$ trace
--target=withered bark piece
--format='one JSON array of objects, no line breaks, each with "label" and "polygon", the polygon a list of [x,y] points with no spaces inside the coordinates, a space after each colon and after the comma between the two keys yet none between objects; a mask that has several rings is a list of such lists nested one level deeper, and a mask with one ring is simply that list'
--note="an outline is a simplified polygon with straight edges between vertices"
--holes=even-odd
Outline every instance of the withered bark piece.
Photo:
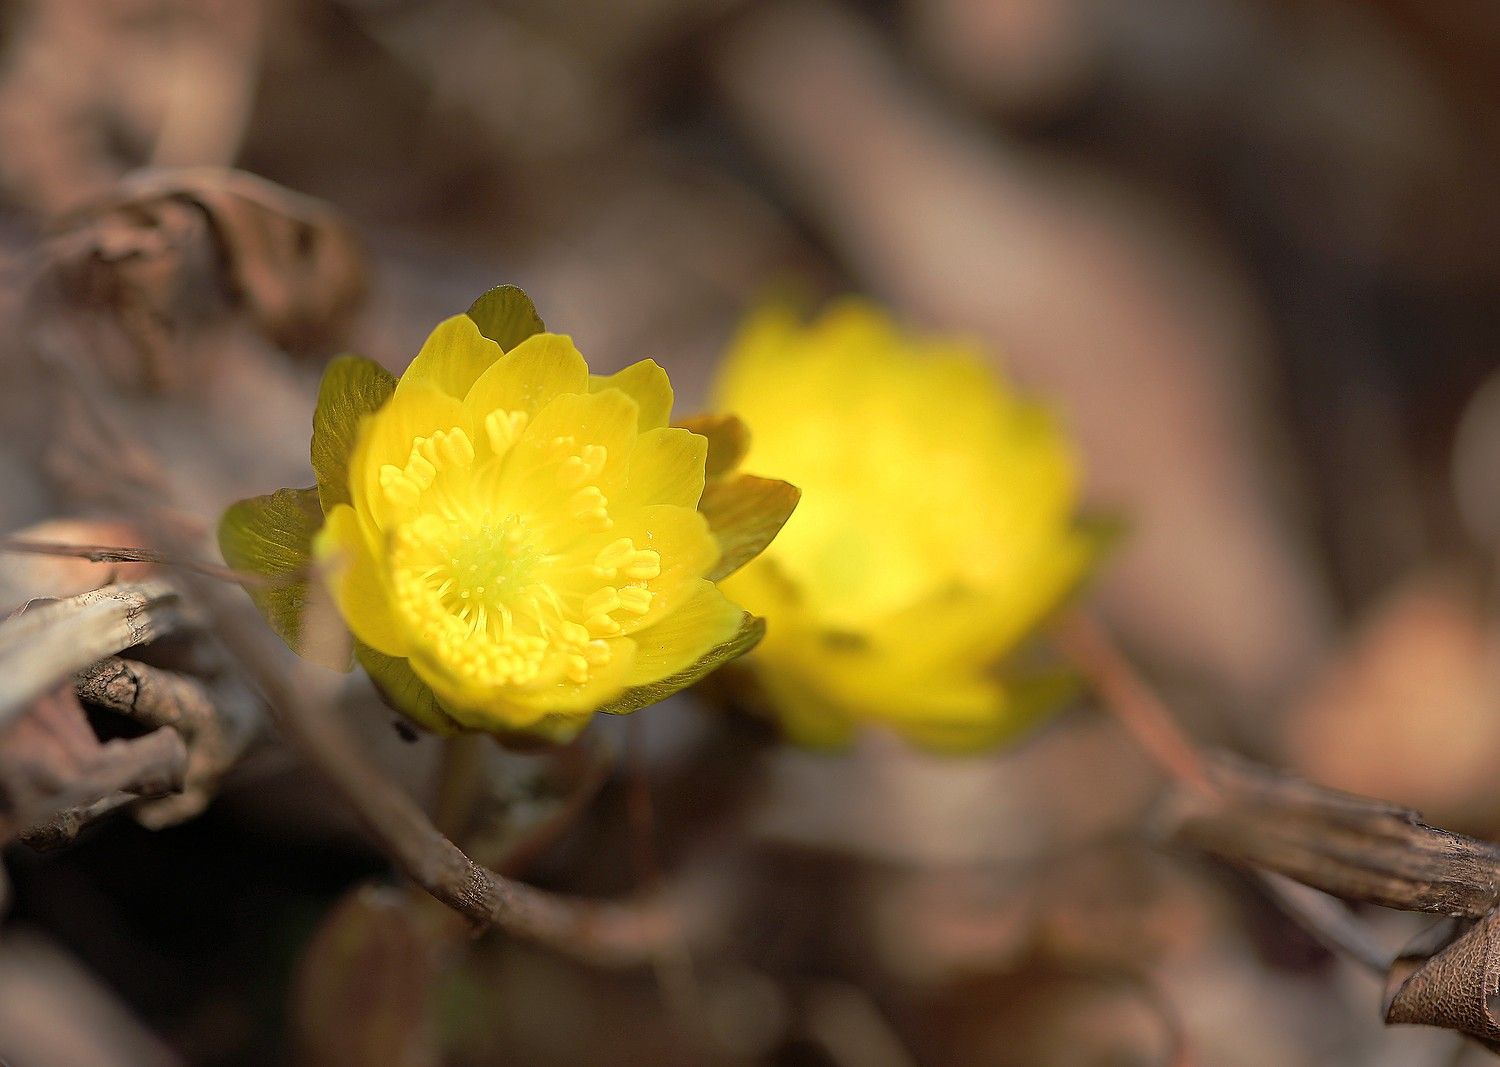
[{"label": "withered bark piece", "polygon": [[146,727],[174,729],[188,747],[185,779],[181,793],[140,804],[133,812],[138,820],[154,829],[183,820],[199,813],[209,802],[219,778],[236,762],[264,723],[255,697],[232,680],[223,680],[211,690],[203,683],[184,675],[112,656],[81,670],[75,679],[78,695],[88,701],[124,714]]},{"label": "withered bark piece", "polygon": [[1500,846],[1425,825],[1413,810],[1334,791],[1241,761],[1219,757],[1210,771],[1219,796],[1179,795],[1171,807],[1170,837],[1240,866],[1273,871],[1336,896],[1402,910],[1481,918],[1500,903]]},{"label": "withered bark piece", "polygon": [[176,628],[181,622],[177,594],[163,582],[153,581],[107,586],[61,600],[38,603],[0,623],[0,729],[64,679],[101,658],[150,641]]},{"label": "withered bark piece", "polygon": [[241,171],[218,168],[176,168],[139,171],[121,181],[110,195],[68,216],[43,249],[33,311],[71,314],[99,365],[118,385],[157,390],[175,387],[192,377],[184,337],[239,309],[270,339],[290,351],[326,353],[340,343],[368,288],[365,254],[353,231],[330,206]]}]

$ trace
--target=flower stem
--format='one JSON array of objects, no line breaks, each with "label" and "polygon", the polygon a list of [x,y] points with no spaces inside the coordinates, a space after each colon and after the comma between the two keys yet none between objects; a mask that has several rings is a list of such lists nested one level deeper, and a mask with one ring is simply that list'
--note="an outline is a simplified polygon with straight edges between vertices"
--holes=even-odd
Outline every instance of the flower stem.
[{"label": "flower stem", "polygon": [[486,734],[460,733],[446,739],[440,768],[434,817],[435,824],[444,835],[462,845],[470,825],[474,809],[484,786],[485,746],[490,742]]}]

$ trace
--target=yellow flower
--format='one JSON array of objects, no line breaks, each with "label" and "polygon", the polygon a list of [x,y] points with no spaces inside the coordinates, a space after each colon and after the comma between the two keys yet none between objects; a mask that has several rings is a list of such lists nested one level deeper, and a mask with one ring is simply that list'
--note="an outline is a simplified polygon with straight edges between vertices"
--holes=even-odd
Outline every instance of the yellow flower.
[{"label": "yellow flower", "polygon": [[[225,515],[219,539],[230,564],[283,581],[310,552],[355,640],[356,655],[395,707],[430,728],[571,736],[598,710],[630,712],[682,687],[755,644],[764,626],[725,598],[712,581],[759,551],[781,525],[736,492],[729,517],[700,513],[708,449],[706,437],[670,424],[673,394],[665,371],[648,359],[610,376],[593,376],[569,337],[545,332],[525,294],[503,286],[437,327],[398,382],[371,361],[347,355],[331,363],[321,387],[311,451],[319,487],[242,501]],[[302,654],[348,668],[318,635],[302,632],[306,588],[270,585],[257,602],[280,634]],[[720,536],[738,553],[729,561]]]},{"label": "yellow flower", "polygon": [[772,548],[725,584],[726,592],[769,621],[767,638],[749,660],[792,739],[809,744],[844,743],[859,722],[882,723],[924,746],[964,750],[997,743],[1029,724],[1036,714],[1035,686],[1020,684],[1000,669],[1015,649],[1078,583],[1095,551],[1096,535],[1074,523],[1078,465],[1048,410],[1017,397],[986,368],[979,353],[964,343],[906,336],[876,307],[849,300],[805,327],[788,311],[773,308],[751,318],[732,347],[717,394],[755,428],[746,463],[788,474],[807,496]]}]

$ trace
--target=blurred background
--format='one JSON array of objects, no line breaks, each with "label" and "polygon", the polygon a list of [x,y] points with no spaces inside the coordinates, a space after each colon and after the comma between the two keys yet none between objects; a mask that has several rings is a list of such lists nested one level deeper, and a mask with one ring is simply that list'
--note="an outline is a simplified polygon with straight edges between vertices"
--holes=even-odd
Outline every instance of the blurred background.
[{"label": "blurred background", "polygon": [[[85,317],[106,293],[95,368],[170,462],[182,503],[208,526],[232,499],[307,482],[306,431],[322,360],[350,348],[400,370],[430,327],[496,283],[518,283],[602,371],[651,355],[671,371],[683,412],[695,410],[741,314],[771,291],[873,294],[914,326],[979,338],[1009,375],[1062,410],[1086,460],[1090,508],[1124,518],[1129,532],[1094,589],[1095,601],[1198,737],[1325,783],[1420,808],[1432,823],[1482,836],[1500,833],[1500,651],[1495,582],[1500,538],[1500,197],[1500,8],[1483,0],[4,0],[0,5],[0,352],[0,527],[9,532],[111,511],[47,454],[65,421],[12,338],[39,314]],[[654,878],[700,886],[730,917],[686,968],[602,973],[493,934],[474,943],[397,884],[334,796],[269,738],[250,751],[203,816],[159,832],[113,818],[59,851],[6,848],[11,901],[0,934],[0,1048],[14,1067],[309,1064],[1242,1065],[1451,1065],[1489,1062],[1448,1032],[1381,1027],[1379,983],[1308,939],[1241,876],[1142,834],[1160,783],[1112,724],[1081,707],[994,758],[939,760],[875,736],[841,756],[784,751],[761,725],[709,712],[685,696],[553,755],[490,754],[489,788],[466,832],[475,854],[496,854],[586,789],[588,809],[516,873],[570,892],[620,896]],[[346,220],[326,242],[257,227],[214,175],[234,166],[328,205]],[[438,743],[404,741],[355,679],[348,710],[393,777],[430,796]],[[269,328],[265,307],[290,254],[324,313],[303,330]],[[78,263],[126,260],[160,238],[173,250],[159,271],[104,291]],[[139,168],[180,168],[175,216],[140,209]],[[4,611],[66,580],[36,563],[5,587]],[[1368,914],[1393,948],[1421,927],[1407,916]],[[212,238],[186,266],[173,237],[207,220]],[[329,209],[275,189],[261,195],[317,221]]]}]

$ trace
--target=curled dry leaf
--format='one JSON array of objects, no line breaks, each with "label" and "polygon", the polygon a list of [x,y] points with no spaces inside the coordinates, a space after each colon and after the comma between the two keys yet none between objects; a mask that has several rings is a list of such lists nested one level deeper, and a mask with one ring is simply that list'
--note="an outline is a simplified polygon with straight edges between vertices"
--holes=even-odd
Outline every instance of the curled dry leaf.
[{"label": "curled dry leaf", "polygon": [[107,657],[76,675],[77,695],[94,704],[117,712],[152,730],[171,730],[178,734],[187,748],[187,760],[180,792],[133,806],[134,818],[151,829],[178,823],[203,811],[217,790],[219,779],[243,754],[264,723],[254,696],[231,676],[220,678],[213,690],[192,677],[117,657]]},{"label": "curled dry leaf", "polygon": [[245,314],[268,339],[291,351],[325,354],[338,345],[365,295],[368,279],[364,252],[352,230],[332,207],[244,172],[214,167],[143,170],[125,178],[109,195],[67,216],[43,248],[37,300],[58,302],[71,313],[69,323],[84,332],[104,371],[119,384],[151,390],[170,389],[195,376],[183,363],[189,350],[182,340],[236,311]]},{"label": "curled dry leaf", "polygon": [[[1385,1019],[1388,1024],[1430,1025],[1455,1030],[1480,1041],[1500,1053],[1500,913],[1492,912],[1444,945],[1429,936],[1417,940],[1395,961],[1387,978]],[[1445,923],[1433,933],[1451,932],[1451,926]]]}]

